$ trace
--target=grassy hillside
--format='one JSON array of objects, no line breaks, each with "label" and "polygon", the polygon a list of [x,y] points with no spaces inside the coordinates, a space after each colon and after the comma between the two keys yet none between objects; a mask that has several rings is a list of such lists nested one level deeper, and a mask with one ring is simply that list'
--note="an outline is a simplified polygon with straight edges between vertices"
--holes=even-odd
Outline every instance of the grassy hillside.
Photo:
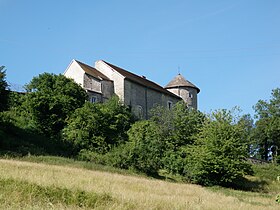
[{"label": "grassy hillside", "polygon": [[[275,185],[273,190],[266,189],[267,193],[255,192],[247,192],[221,188],[206,188],[196,185],[179,183],[175,183],[138,176],[133,175],[118,173],[107,172],[99,170],[90,170],[88,166],[75,163],[68,159],[43,158],[36,160],[45,162],[38,163],[19,160],[14,160],[0,159],[0,209],[90,209],[94,208],[99,209],[255,209],[279,209],[280,205],[275,202],[275,200],[279,186],[279,182],[269,183],[267,182],[267,186]],[[271,177],[262,177],[263,181],[268,181]]]}]

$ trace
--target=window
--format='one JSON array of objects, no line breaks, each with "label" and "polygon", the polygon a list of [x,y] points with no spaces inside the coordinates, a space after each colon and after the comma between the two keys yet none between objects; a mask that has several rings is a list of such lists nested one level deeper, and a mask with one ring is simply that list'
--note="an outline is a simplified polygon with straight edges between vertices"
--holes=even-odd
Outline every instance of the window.
[{"label": "window", "polygon": [[97,97],[95,96],[91,96],[90,99],[91,104],[92,103],[96,103],[97,101]]},{"label": "window", "polygon": [[143,110],[142,106],[138,105],[137,108],[137,117],[140,119],[144,118],[143,117]]},{"label": "window", "polygon": [[167,105],[168,110],[171,110],[173,105],[173,102],[171,101],[169,101],[168,100]]},{"label": "window", "polygon": [[193,98],[193,94],[191,93],[189,93],[189,97],[192,98]]}]

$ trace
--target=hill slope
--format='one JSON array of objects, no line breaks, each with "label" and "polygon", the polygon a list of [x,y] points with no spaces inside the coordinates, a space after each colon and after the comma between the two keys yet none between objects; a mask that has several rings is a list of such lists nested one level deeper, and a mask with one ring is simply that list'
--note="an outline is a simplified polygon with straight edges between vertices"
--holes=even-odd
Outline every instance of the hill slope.
[{"label": "hill slope", "polygon": [[41,163],[35,163],[13,160],[0,159],[0,209],[48,209],[52,208],[57,209],[86,209],[90,208],[105,209],[255,209],[278,209],[280,205],[275,203],[275,196],[264,195],[259,193],[253,193],[243,192],[242,199],[232,196],[227,196],[221,192],[215,192],[197,185],[173,183],[157,180],[134,176],[123,175],[114,173],[95,171],[67,166],[50,165]]}]

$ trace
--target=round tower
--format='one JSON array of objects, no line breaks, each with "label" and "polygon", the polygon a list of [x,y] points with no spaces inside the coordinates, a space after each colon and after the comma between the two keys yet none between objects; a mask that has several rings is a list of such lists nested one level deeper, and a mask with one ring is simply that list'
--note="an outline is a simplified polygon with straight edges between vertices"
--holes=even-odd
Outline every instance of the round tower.
[{"label": "round tower", "polygon": [[186,104],[190,107],[192,107],[195,109],[197,109],[197,103],[198,105],[197,99],[197,95],[200,91],[200,89],[190,82],[191,81],[186,80],[180,73],[170,81],[165,87],[167,90],[177,95],[183,99]]}]

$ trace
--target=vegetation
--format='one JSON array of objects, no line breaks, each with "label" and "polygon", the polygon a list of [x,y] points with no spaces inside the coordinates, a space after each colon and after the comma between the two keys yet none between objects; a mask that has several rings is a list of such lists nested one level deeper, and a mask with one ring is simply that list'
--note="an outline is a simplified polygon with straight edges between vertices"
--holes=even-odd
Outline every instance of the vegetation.
[{"label": "vegetation", "polygon": [[240,125],[235,123],[234,122],[233,113],[224,110],[213,113],[205,123],[195,141],[194,145],[185,148],[186,158],[184,166],[184,174],[196,183],[204,185],[212,185],[233,186],[238,181],[251,172],[251,166],[246,162],[247,152],[247,142],[244,141],[244,131]]},{"label": "vegetation", "polygon": [[37,184],[27,182],[14,179],[0,179],[0,185],[1,195],[0,200],[3,208],[4,207],[19,205],[18,208],[26,207],[31,206],[36,206],[41,207],[43,206],[51,208],[55,206],[58,207],[58,204],[66,207],[68,206],[84,208],[94,208],[99,207],[105,204],[113,203],[112,197],[108,194],[99,194],[91,192],[86,192],[78,189],[72,190],[65,188],[58,187],[52,186],[41,186]]},{"label": "vegetation", "polygon": [[269,154],[271,153],[273,161],[276,162],[278,157],[277,157],[280,151],[280,89],[278,88],[273,90],[272,89],[271,99],[268,101],[259,100],[255,106],[256,116],[257,118],[256,127],[254,131],[256,142],[259,147],[259,153],[262,159],[268,160]]},{"label": "vegetation", "polygon": [[[108,170],[120,173],[127,169],[132,173],[139,173],[158,178],[162,178],[198,184],[205,186],[219,186],[265,193],[280,191],[279,184],[275,180],[280,174],[278,165],[280,141],[280,89],[273,90],[271,99],[267,101],[260,100],[255,106],[256,116],[256,122],[248,115],[239,116],[238,110],[217,110],[207,115],[188,107],[182,102],[177,103],[170,111],[162,107],[155,107],[150,114],[150,119],[137,121],[128,108],[121,103],[116,96],[104,103],[88,103],[86,92],[72,80],[60,75],[44,73],[32,79],[30,83],[26,85],[27,93],[23,94],[19,93],[2,94],[0,116],[0,152],[2,156],[23,157],[27,160],[34,155],[46,155],[45,161],[50,164],[56,164],[57,158],[52,162],[48,155],[58,155],[74,159],[61,159],[65,167],[71,165],[89,169],[102,170]],[[10,193],[9,189],[14,185],[19,185],[24,191],[17,191],[24,197],[26,192],[33,196],[31,189],[38,194],[34,202],[45,203],[46,195],[59,194],[56,200],[50,201],[54,205],[70,206],[84,208],[95,207],[100,199],[101,205],[118,205],[126,208],[127,203],[122,203],[122,198],[109,193],[107,197],[100,191],[91,193],[83,189],[75,189],[63,186],[52,186],[34,182],[30,183],[30,180],[20,180],[12,176],[0,176],[5,190]],[[274,165],[264,166],[253,166],[246,161],[249,156],[259,157],[265,160],[273,159]],[[0,92],[7,89],[4,67],[0,68]],[[270,171],[274,178],[262,174],[264,170]],[[177,208],[184,208],[186,204],[181,203]],[[79,203],[80,196],[84,199],[84,203]],[[126,201],[131,209],[131,203]],[[30,205],[34,205],[32,199]],[[104,204],[102,199],[107,200]],[[23,205],[20,200],[19,205]]]},{"label": "vegetation", "polygon": [[75,111],[67,121],[67,125],[63,131],[63,138],[65,142],[71,143],[73,151],[78,152],[81,150],[86,150],[93,151],[99,153],[103,153],[107,152],[114,146],[116,146],[126,141],[127,139],[127,133],[133,120],[133,118],[129,110],[125,107],[121,105],[117,97],[113,97],[112,99],[107,102],[103,104],[93,104],[89,102],[86,102],[83,107],[76,109]]},{"label": "vegetation", "polygon": [[[278,209],[280,205],[276,203],[277,192],[271,191],[266,194],[258,192],[247,192],[218,187],[205,188],[197,185],[182,183],[167,182],[162,180],[104,172],[87,170],[80,167],[67,166],[60,162],[62,158],[58,158],[57,165],[53,165],[38,163],[33,163],[15,160],[0,160],[0,169],[1,185],[0,189],[3,200],[0,204],[1,209],[89,209],[93,208],[102,209],[208,209]],[[86,199],[79,204],[79,196]],[[279,187],[279,182],[273,184]],[[256,172],[256,179],[260,179],[258,178]]]},{"label": "vegetation", "polygon": [[6,73],[5,68],[4,66],[0,66],[0,112],[6,109],[7,108],[8,100],[8,89],[7,91],[8,85],[6,81]]},{"label": "vegetation", "polygon": [[87,98],[86,92],[77,84],[73,80],[69,79],[62,75],[56,75],[47,73],[43,73],[37,77],[34,77],[30,83],[26,87],[29,94],[26,94],[25,106],[27,110],[29,110],[33,120],[37,129],[46,136],[51,137],[56,136],[63,128],[66,124],[66,120],[72,113],[76,109],[82,107],[84,103]]}]

